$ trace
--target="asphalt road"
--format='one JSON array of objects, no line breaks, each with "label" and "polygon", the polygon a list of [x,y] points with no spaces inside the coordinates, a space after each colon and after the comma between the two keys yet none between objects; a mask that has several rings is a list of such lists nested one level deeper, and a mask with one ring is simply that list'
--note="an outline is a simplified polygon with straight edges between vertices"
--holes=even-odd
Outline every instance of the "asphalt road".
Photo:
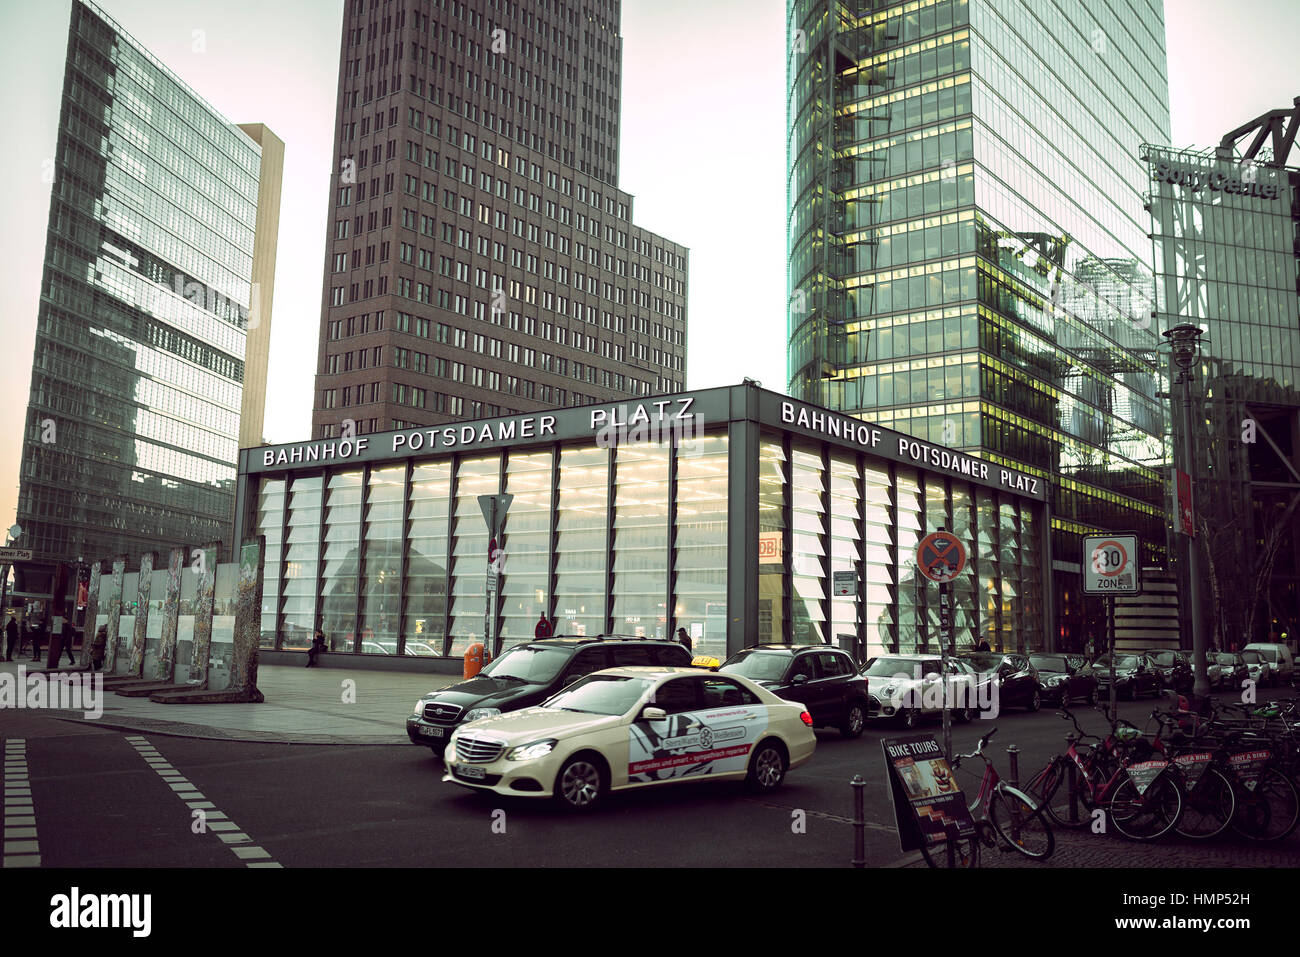
[{"label": "asphalt road", "polygon": [[[427,750],[404,742],[393,746],[324,746],[236,743],[120,732],[31,712],[7,713],[4,738],[24,738],[42,866],[67,867],[244,866],[328,867],[604,867],[804,867],[847,866],[853,854],[851,777],[865,777],[866,850],[870,866],[903,863],[883,773],[880,739],[901,730],[888,724],[874,725],[858,740],[845,740],[835,731],[818,731],[818,750],[810,763],[789,773],[783,788],[770,798],[757,800],[734,783],[690,783],[612,796],[591,815],[570,815],[539,801],[473,793],[442,781],[442,763]],[[1208,860],[1227,866],[1300,865],[1300,834],[1265,850],[1228,841],[1209,848],[1179,841],[1152,847],[1129,844],[1115,837],[1071,834],[1052,861],[1054,866],[1151,865]],[[1061,749],[1068,726],[1047,706],[1037,714],[1015,711],[953,728],[954,748],[967,752],[991,726],[999,730],[988,750],[1006,778],[1008,745],[1018,746],[1023,780]],[[1144,727],[1155,702],[1121,703],[1121,715]],[[969,762],[957,776],[969,796],[979,788],[980,762]],[[1087,729],[1102,731],[1102,716],[1079,705],[1080,720]],[[938,721],[923,726],[942,738]]]}]

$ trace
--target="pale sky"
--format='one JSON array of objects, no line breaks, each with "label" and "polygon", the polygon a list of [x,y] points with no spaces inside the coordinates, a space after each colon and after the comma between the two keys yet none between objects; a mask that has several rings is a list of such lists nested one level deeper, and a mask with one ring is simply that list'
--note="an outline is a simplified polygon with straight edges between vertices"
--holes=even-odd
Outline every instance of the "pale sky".
[{"label": "pale sky", "polygon": [[[691,248],[687,387],[695,389],[737,382],[748,375],[781,392],[785,384],[785,287],[784,4],[775,0],[623,0],[624,51],[620,187],[635,195],[635,222]],[[308,438],[318,329],[342,0],[101,0],[100,7],[232,122],[263,122],[285,141],[286,149],[265,436],[275,443]],[[9,375],[0,376],[0,529],[13,522],[51,188],[41,173],[54,155],[70,8],[70,0],[0,0],[0,89],[4,89],[9,145],[0,158],[0,335]],[[1212,146],[1228,130],[1267,110],[1289,106],[1300,90],[1293,43],[1300,34],[1300,4],[1292,0],[1165,0],[1175,146]]]}]

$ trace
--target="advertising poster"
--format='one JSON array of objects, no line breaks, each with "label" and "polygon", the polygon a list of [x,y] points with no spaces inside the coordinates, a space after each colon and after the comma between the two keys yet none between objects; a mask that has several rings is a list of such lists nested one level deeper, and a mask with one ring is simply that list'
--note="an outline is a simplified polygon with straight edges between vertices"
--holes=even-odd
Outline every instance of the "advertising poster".
[{"label": "advertising poster", "polygon": [[974,825],[966,801],[940,745],[931,734],[916,734],[881,740],[891,785],[891,792],[902,850],[906,852],[943,843],[951,832],[964,837],[974,832]]}]

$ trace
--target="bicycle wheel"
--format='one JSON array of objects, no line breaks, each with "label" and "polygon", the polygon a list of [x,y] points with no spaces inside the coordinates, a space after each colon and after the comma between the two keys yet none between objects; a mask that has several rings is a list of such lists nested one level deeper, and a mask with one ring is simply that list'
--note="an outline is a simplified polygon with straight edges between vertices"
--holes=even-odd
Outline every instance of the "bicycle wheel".
[{"label": "bicycle wheel", "polygon": [[1111,822],[1121,835],[1135,841],[1149,841],[1157,839],[1170,832],[1177,825],[1183,809],[1184,795],[1182,786],[1171,773],[1163,773],[1140,795],[1131,778],[1126,778],[1117,788],[1107,805]]},{"label": "bicycle wheel", "polygon": [[1075,795],[1075,814],[1071,819],[1068,780],[1069,768],[1064,759],[1058,758],[1030,782],[1028,788],[1029,793],[1037,797],[1039,806],[1043,808],[1053,823],[1063,828],[1081,828],[1087,826],[1090,819],[1082,794]]},{"label": "bicycle wheel", "polygon": [[1287,837],[1300,821],[1300,797],[1293,782],[1274,768],[1266,768],[1252,789],[1242,788],[1238,793],[1237,810],[1232,822],[1233,829],[1242,836],[1254,841],[1276,841]]},{"label": "bicycle wheel", "polygon": [[1054,835],[1044,810],[1028,795],[1017,789],[1002,784],[994,794],[990,803],[988,816],[993,827],[1005,843],[1031,859],[1044,860],[1051,856],[1054,849]]},{"label": "bicycle wheel", "polygon": [[929,848],[923,843],[921,849],[922,856],[930,868],[941,869],[954,868],[973,869],[978,867],[980,837],[977,832],[973,835],[952,841],[953,851],[951,862],[947,851],[947,842],[937,844]]},{"label": "bicycle wheel", "polygon": [[1208,839],[1221,833],[1232,821],[1236,806],[1235,790],[1230,779],[1217,768],[1208,766],[1192,790],[1185,792],[1186,797],[1182,816],[1175,829],[1179,835],[1195,839]]}]

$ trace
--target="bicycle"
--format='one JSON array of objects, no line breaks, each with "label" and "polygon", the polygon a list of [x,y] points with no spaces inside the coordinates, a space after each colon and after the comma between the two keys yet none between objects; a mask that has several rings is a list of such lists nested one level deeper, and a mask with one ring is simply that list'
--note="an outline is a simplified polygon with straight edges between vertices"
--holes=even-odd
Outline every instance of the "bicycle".
[{"label": "bicycle", "polygon": [[[1173,830],[1183,813],[1185,794],[1178,772],[1172,762],[1137,752],[1151,750],[1140,730],[1121,719],[1105,739],[1083,732],[1071,711],[1062,708],[1058,716],[1072,722],[1079,738],[1061,755],[1056,756],[1026,786],[1031,794],[1036,794],[1053,823],[1073,829],[1088,826],[1096,810],[1102,810],[1119,833],[1132,841],[1156,840]],[[1080,785],[1072,789],[1068,783],[1071,773],[1076,774]],[[1096,744],[1086,744],[1084,739],[1092,739]],[[1079,815],[1080,805],[1087,815]]]},{"label": "bicycle", "polygon": [[964,759],[977,757],[984,761],[985,767],[979,790],[969,806],[975,825],[974,833],[964,837],[950,835],[947,843],[952,846],[951,865],[948,847],[940,845],[930,848],[922,847],[922,855],[931,868],[960,867],[978,867],[980,844],[992,849],[1002,842],[1002,851],[1015,850],[1034,860],[1047,860],[1054,851],[1055,838],[1043,809],[1024,791],[1002,782],[993,762],[982,752],[997,731],[996,726],[980,739],[974,751],[969,754],[954,755],[950,765],[955,774]]}]

